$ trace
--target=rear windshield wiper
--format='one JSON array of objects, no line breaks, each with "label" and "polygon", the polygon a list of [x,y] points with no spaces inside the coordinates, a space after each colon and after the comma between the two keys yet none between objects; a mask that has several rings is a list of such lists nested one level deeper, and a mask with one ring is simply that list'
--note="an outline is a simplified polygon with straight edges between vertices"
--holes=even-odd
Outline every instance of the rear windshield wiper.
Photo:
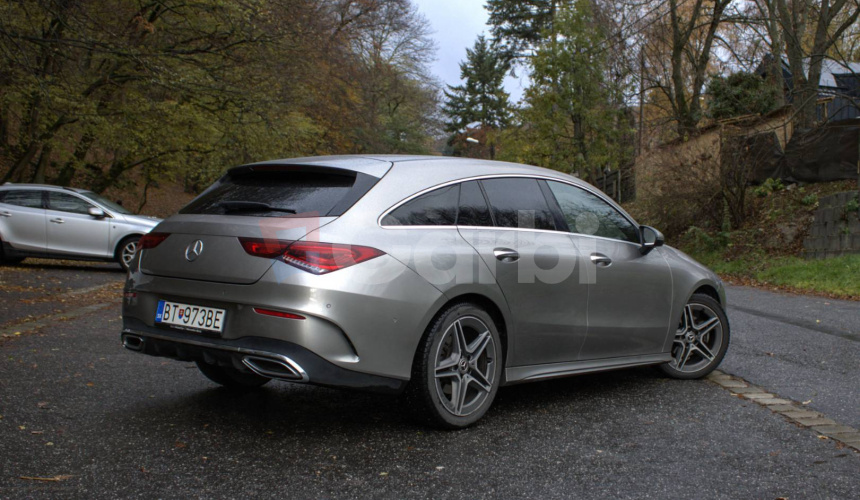
[{"label": "rear windshield wiper", "polygon": [[271,211],[288,213],[293,214],[297,213],[295,209],[276,207],[263,202],[245,201],[221,201],[215,205],[225,209],[225,211],[235,212],[240,211],[249,211],[253,212],[260,211]]}]

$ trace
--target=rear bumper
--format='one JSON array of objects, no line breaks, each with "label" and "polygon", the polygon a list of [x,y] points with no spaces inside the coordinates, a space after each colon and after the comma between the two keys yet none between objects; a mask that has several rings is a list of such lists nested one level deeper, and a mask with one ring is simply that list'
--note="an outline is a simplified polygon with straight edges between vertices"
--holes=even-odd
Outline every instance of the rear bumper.
[{"label": "rear bumper", "polygon": [[165,357],[185,361],[198,361],[251,371],[266,377],[297,383],[307,383],[324,386],[357,389],[380,393],[397,394],[403,391],[408,381],[399,379],[347,370],[328,361],[305,348],[290,342],[262,337],[244,337],[236,339],[209,338],[195,334],[149,327],[141,322],[127,320],[121,335],[122,345],[130,350],[157,357]]}]

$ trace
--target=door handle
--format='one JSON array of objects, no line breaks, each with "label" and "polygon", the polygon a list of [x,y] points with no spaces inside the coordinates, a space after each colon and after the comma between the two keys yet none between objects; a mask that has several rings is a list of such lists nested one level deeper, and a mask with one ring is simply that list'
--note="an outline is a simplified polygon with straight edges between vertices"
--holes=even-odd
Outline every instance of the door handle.
[{"label": "door handle", "polygon": [[53,218],[55,219],[50,219],[50,222],[58,224],[60,224],[64,223],[64,220],[61,218]]},{"label": "door handle", "polygon": [[12,214],[10,212],[2,211],[4,212],[0,212],[0,216],[5,217],[11,217]]},{"label": "door handle", "polygon": [[514,250],[507,248],[496,248],[493,252],[496,259],[502,262],[516,262],[519,258],[519,254]]},{"label": "door handle", "polygon": [[612,262],[611,258],[610,258],[603,254],[599,253],[592,253],[590,256],[592,263],[599,267],[606,267],[610,266]]}]

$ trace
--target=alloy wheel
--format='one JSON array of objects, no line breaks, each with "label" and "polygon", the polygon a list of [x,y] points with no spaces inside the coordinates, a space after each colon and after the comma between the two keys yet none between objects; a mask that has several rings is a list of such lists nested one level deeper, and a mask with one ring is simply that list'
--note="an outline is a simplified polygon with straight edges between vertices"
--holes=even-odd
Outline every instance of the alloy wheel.
[{"label": "alloy wheel", "polygon": [[720,318],[715,311],[706,305],[698,303],[690,303],[685,306],[683,315],[675,335],[672,351],[673,360],[669,364],[672,368],[685,373],[692,373],[703,369],[713,361],[720,351],[723,343],[723,326]]},{"label": "alloy wheel", "polygon": [[488,326],[481,320],[473,316],[467,316],[458,319],[446,330],[436,352],[435,359],[435,385],[438,397],[447,411],[456,416],[466,416],[480,409],[487,400],[494,386],[496,370],[495,365],[497,359],[496,344]]},{"label": "alloy wheel", "polygon": [[135,255],[137,249],[138,243],[136,239],[127,243],[123,248],[121,252],[121,256],[123,267],[128,268]]}]

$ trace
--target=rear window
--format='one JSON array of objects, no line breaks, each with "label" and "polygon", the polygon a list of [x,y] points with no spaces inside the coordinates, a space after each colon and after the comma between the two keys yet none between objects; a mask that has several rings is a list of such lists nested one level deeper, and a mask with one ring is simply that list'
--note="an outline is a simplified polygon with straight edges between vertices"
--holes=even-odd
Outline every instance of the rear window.
[{"label": "rear window", "polygon": [[207,214],[278,217],[311,213],[320,216],[340,216],[372,187],[378,179],[361,173],[329,169],[317,171],[301,171],[294,169],[256,172],[249,169],[242,171],[229,173],[181,210],[180,214]]},{"label": "rear window", "polygon": [[5,194],[2,199],[2,202],[7,204],[24,207],[43,209],[42,193],[44,192],[37,190],[9,190],[4,192]]}]

